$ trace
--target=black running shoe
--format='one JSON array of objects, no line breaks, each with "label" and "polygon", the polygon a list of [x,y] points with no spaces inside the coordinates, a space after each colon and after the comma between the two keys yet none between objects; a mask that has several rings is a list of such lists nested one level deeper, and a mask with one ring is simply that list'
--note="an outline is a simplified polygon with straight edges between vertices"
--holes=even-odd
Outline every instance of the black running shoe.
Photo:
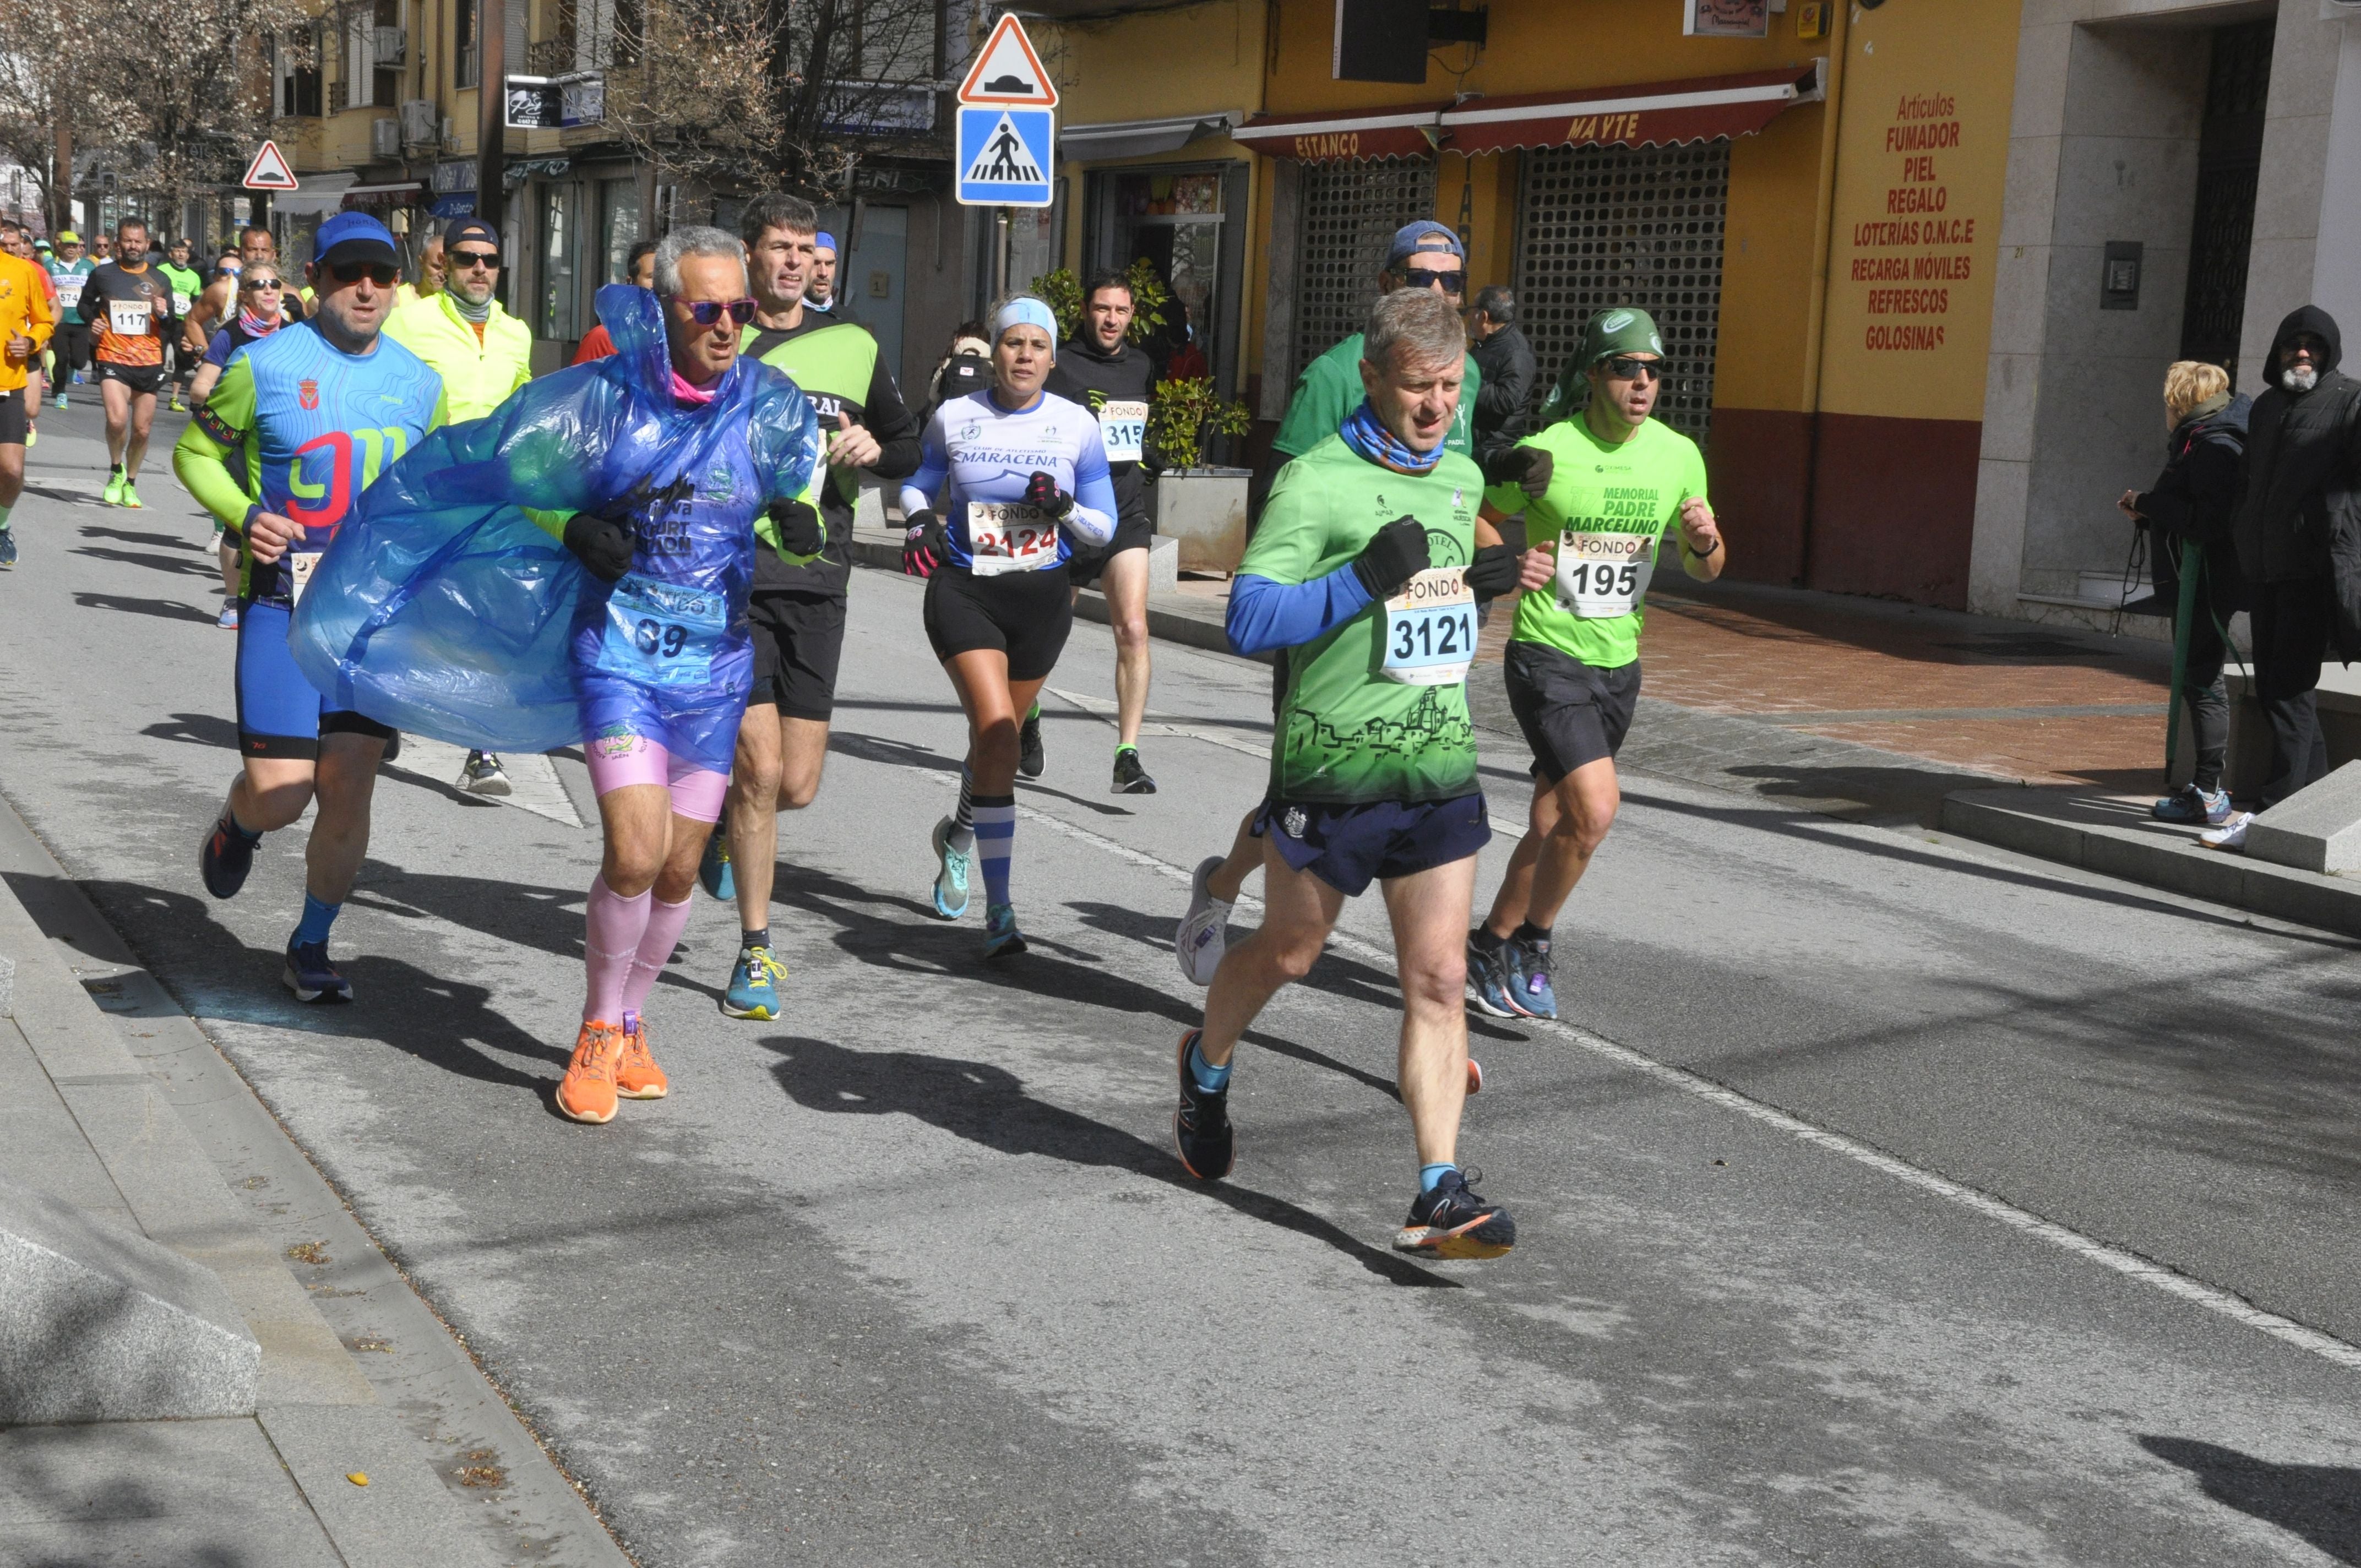
[{"label": "black running shoe", "polygon": [[353,1000],[353,988],[329,960],[325,941],[308,943],[290,943],[281,981],[302,1003],[348,1003]]},{"label": "black running shoe", "polygon": [[1018,768],[1020,774],[1027,779],[1039,777],[1046,769],[1046,759],[1042,738],[1039,713],[1036,711],[1028,715],[1023,722],[1020,733],[1020,753]]},{"label": "black running shoe", "polygon": [[1419,1194],[1393,1244],[1397,1250],[1451,1259],[1482,1259],[1501,1256],[1513,1247],[1516,1236],[1514,1221],[1502,1207],[1479,1199],[1472,1186],[1482,1179],[1479,1169],[1470,1166],[1463,1171],[1447,1171],[1434,1188]]},{"label": "black running shoe", "polygon": [[1157,792],[1156,783],[1140,763],[1136,749],[1125,748],[1117,751],[1114,762],[1111,793],[1125,794],[1153,794]]},{"label": "black running shoe", "polygon": [[1180,1100],[1174,1117],[1174,1139],[1177,1153],[1188,1172],[1200,1180],[1213,1181],[1227,1176],[1235,1161],[1235,1136],[1226,1112],[1227,1090],[1210,1093],[1199,1088],[1189,1067],[1188,1056],[1202,1031],[1191,1028],[1180,1039],[1177,1057]]},{"label": "black running shoe", "polygon": [[201,845],[201,876],[207,892],[217,899],[227,900],[237,894],[250,872],[259,837],[249,838],[236,831],[230,826],[227,806],[209,830]]}]

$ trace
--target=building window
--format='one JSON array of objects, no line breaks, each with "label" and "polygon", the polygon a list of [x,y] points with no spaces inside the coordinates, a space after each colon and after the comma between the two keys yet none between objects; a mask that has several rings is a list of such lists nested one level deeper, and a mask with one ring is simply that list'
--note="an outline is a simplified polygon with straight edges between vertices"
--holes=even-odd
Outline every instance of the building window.
[{"label": "building window", "polygon": [[1290,382],[1310,361],[1364,328],[1393,234],[1404,224],[1434,214],[1436,170],[1432,157],[1302,165],[1300,184],[1300,232],[1293,348],[1288,376]]},{"label": "building window", "polygon": [[479,78],[480,56],[478,46],[479,0],[459,0],[455,8],[455,27],[456,70],[456,85],[462,89],[477,86]]},{"label": "building window", "polygon": [[[1147,258],[1172,293],[1179,308],[1167,306],[1167,324],[1148,348],[1162,367],[1191,342],[1206,356],[1218,381],[1221,368],[1215,329],[1237,280],[1223,274],[1226,169],[1153,170],[1093,171],[1090,206],[1095,231],[1090,238],[1087,271],[1126,269],[1137,259]],[[1190,333],[1184,335],[1180,311],[1184,310]]]},{"label": "building window", "polygon": [[318,116],[322,112],[322,75],[316,64],[306,66],[301,63],[310,50],[309,41],[298,38],[272,39],[274,79],[274,113],[280,117]]},{"label": "building window", "polygon": [[602,277],[604,282],[626,283],[631,281],[627,267],[630,251],[642,232],[638,181],[634,177],[602,181],[604,271]]}]

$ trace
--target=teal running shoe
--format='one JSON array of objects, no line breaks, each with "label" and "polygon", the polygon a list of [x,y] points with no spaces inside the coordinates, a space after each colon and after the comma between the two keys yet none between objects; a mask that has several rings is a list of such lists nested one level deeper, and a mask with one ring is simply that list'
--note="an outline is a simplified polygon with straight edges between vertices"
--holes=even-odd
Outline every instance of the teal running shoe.
[{"label": "teal running shoe", "polygon": [[953,821],[948,816],[938,822],[931,833],[931,844],[939,862],[939,873],[931,891],[935,912],[942,918],[955,920],[963,917],[969,904],[969,881],[972,850],[960,850],[948,842]]},{"label": "teal running shoe", "polygon": [[1028,951],[1026,940],[1016,927],[1013,905],[1007,904],[991,905],[987,910],[985,924],[984,957],[988,959],[997,959]]},{"label": "teal running shoe", "polygon": [[699,865],[698,880],[705,892],[715,899],[727,902],[734,899],[734,879],[725,829],[718,828],[709,836]]},{"label": "teal running shoe", "polygon": [[730,1017],[772,1020],[781,1017],[783,1009],[777,982],[785,979],[787,971],[766,947],[755,947],[741,950],[722,1003],[722,1011]]}]

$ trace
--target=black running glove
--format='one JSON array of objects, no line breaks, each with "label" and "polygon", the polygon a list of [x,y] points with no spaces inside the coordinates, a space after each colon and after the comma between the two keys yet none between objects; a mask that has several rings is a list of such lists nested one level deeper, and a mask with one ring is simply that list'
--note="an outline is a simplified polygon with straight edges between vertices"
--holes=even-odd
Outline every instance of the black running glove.
[{"label": "black running glove", "polygon": [[1487,465],[1485,477],[1488,486],[1515,484],[1521,487],[1531,499],[1539,500],[1545,495],[1554,476],[1554,460],[1552,453],[1541,447],[1519,444],[1495,454]]},{"label": "black running glove", "polygon": [[1349,567],[1373,599],[1384,599],[1398,594],[1418,573],[1430,567],[1431,558],[1424,525],[1406,514],[1379,528]]},{"label": "black running glove", "polygon": [[767,510],[784,554],[807,557],[818,554],[826,543],[825,529],[818,512],[810,503],[798,499],[784,499],[772,501]]},{"label": "black running glove", "polygon": [[947,554],[948,546],[944,528],[938,515],[930,510],[923,510],[907,515],[901,565],[906,575],[927,578],[939,566]]},{"label": "black running glove", "polygon": [[575,514],[566,525],[562,543],[588,573],[603,583],[613,583],[631,569],[634,558],[635,534],[627,521],[586,512]]},{"label": "black running glove", "polygon": [[1465,570],[1464,580],[1477,601],[1487,601],[1512,590],[1518,586],[1521,565],[1520,553],[1506,543],[1478,548],[1472,563]]},{"label": "black running glove", "polygon": [[1075,504],[1074,497],[1059,488],[1054,477],[1046,472],[1037,471],[1031,475],[1025,495],[1027,504],[1036,507],[1053,519],[1063,519]]}]

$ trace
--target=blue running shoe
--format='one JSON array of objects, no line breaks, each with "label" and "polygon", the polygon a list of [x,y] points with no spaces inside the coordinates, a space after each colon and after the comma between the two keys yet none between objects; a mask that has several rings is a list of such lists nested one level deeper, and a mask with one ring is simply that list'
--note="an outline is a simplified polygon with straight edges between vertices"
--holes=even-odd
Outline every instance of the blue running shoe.
[{"label": "blue running shoe", "polygon": [[968,906],[971,851],[955,849],[948,842],[953,821],[949,817],[940,819],[932,831],[931,843],[939,862],[939,872],[932,890],[933,905],[938,916],[953,921],[963,916]]},{"label": "blue running shoe", "polygon": [[11,529],[0,526],[0,569],[13,569],[18,558],[17,547]]},{"label": "blue running shoe", "polygon": [[301,1003],[347,1003],[353,1000],[353,987],[329,961],[325,941],[290,945],[281,981]]},{"label": "blue running shoe", "polygon": [[1480,1259],[1501,1256],[1512,1248],[1517,1235],[1514,1222],[1502,1207],[1481,1200],[1472,1189],[1483,1178],[1477,1168],[1445,1172],[1435,1187],[1420,1194],[1394,1241],[1395,1249],[1443,1258]]},{"label": "blue running shoe", "polygon": [[1235,1157],[1235,1134],[1226,1113],[1227,1088],[1209,1092],[1199,1086],[1189,1064],[1190,1051],[1202,1031],[1191,1028],[1181,1036],[1177,1056],[1180,1096],[1172,1127],[1176,1152],[1191,1176],[1208,1182],[1224,1179],[1233,1168]]},{"label": "blue running shoe", "polygon": [[261,835],[248,836],[233,828],[226,803],[201,844],[201,876],[207,892],[217,899],[227,900],[236,895],[250,872]]},{"label": "blue running shoe", "polygon": [[785,979],[786,970],[764,946],[741,949],[735,965],[721,1005],[723,1013],[731,1017],[773,1020],[782,1016],[782,1005],[776,981]]},{"label": "blue running shoe", "polygon": [[1471,933],[1467,947],[1466,973],[1467,999],[1482,1012],[1495,1017],[1517,1017],[1529,1015],[1517,1004],[1513,972],[1514,958],[1513,944],[1504,942],[1491,947],[1479,940],[1480,930]]},{"label": "blue running shoe", "polygon": [[2209,795],[2191,783],[2184,784],[2172,795],[2156,801],[2152,807],[2152,816],[2158,820],[2180,824],[2218,827],[2228,820],[2234,809],[2226,790],[2218,790]]},{"label": "blue running shoe", "polygon": [[1028,951],[1025,938],[1017,927],[1012,904],[988,905],[985,921],[984,957],[988,959],[997,959]]},{"label": "blue running shoe", "polygon": [[1531,1017],[1554,1020],[1558,1016],[1549,969],[1549,942],[1512,940],[1503,945],[1502,953],[1510,966],[1511,995],[1515,1006]]},{"label": "blue running shoe", "polygon": [[734,899],[734,879],[727,839],[726,828],[718,828],[709,835],[699,866],[698,876],[700,884],[708,894],[715,899],[727,902]]}]

